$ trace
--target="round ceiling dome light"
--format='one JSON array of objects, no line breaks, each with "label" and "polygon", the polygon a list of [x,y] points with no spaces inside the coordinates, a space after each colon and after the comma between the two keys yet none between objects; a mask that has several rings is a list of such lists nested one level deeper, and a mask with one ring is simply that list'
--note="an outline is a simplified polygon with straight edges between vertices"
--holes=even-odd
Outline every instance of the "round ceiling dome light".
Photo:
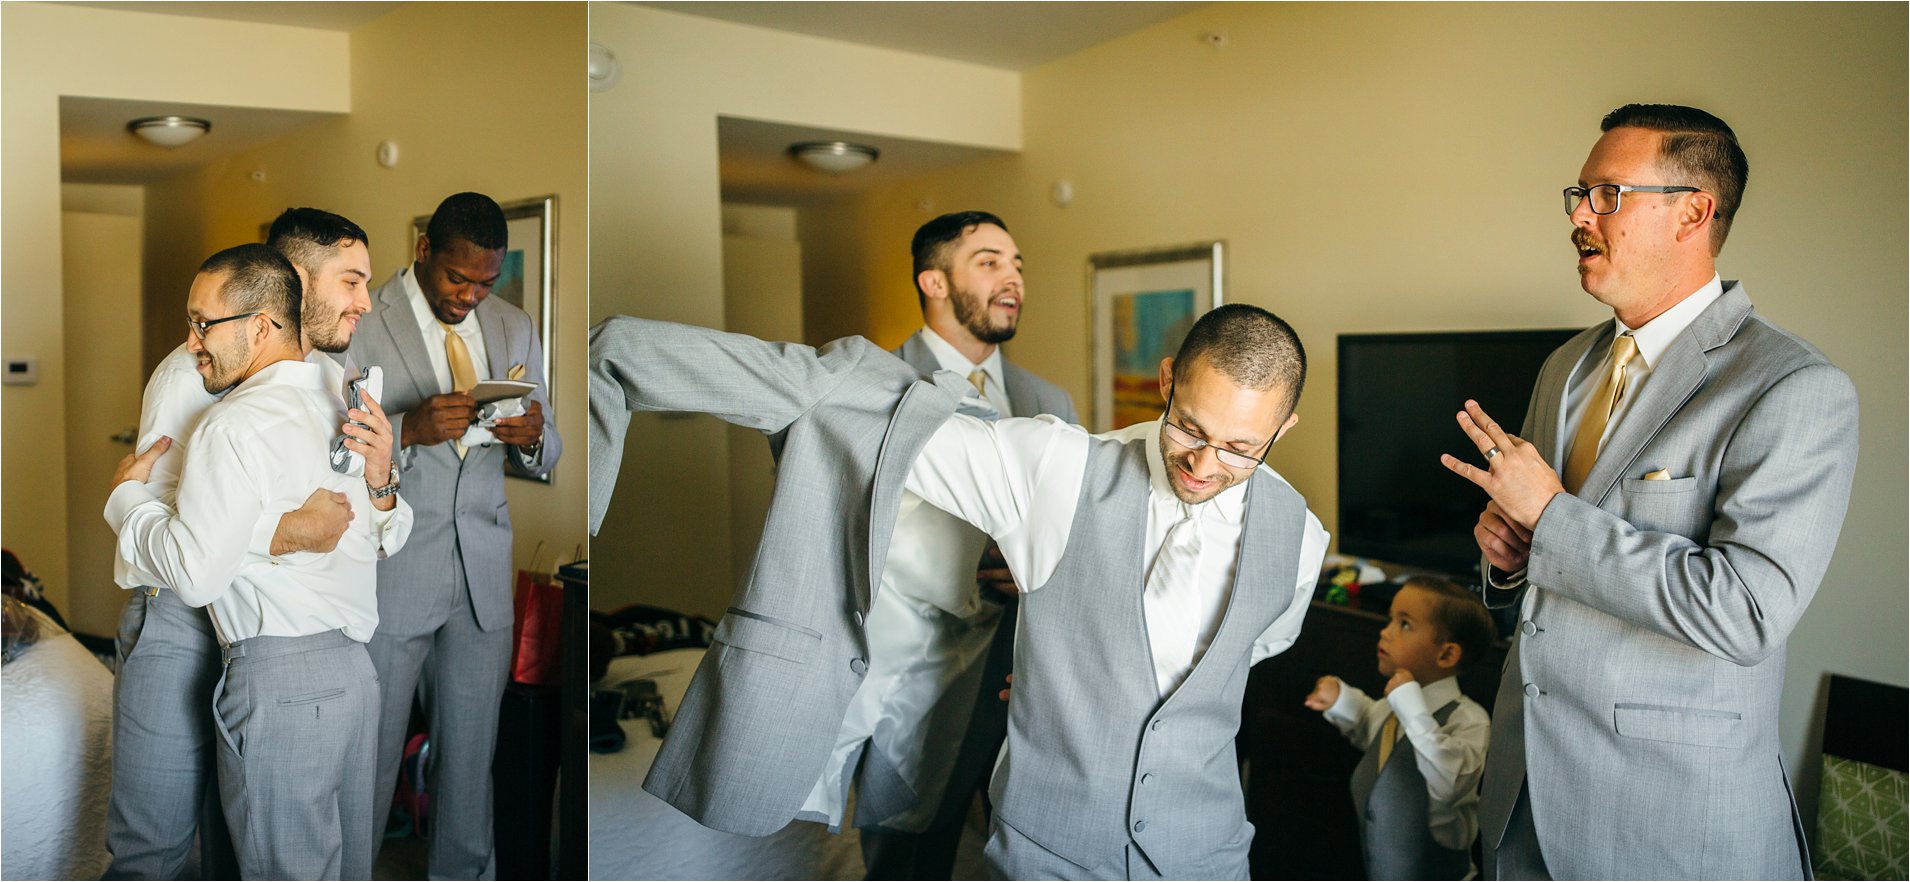
[{"label": "round ceiling dome light", "polygon": [[842,141],[809,141],[792,144],[788,149],[789,154],[806,165],[828,174],[838,175],[865,167],[876,161],[880,152],[872,146]]},{"label": "round ceiling dome light", "polygon": [[172,149],[188,143],[209,132],[212,126],[210,121],[200,118],[175,115],[165,115],[134,119],[127,124],[128,130],[148,142],[167,149]]}]

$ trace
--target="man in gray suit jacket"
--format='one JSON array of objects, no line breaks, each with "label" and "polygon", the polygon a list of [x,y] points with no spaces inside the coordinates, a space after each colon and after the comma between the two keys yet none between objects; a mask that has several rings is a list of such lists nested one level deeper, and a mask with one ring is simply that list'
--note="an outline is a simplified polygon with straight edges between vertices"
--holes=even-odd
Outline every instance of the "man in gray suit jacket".
[{"label": "man in gray suit jacket", "polygon": [[[989,548],[978,565],[961,566],[957,548],[970,557],[989,540],[980,531],[931,506],[910,508],[898,523],[892,553],[911,558],[886,571],[894,596],[878,595],[866,627],[872,638],[870,685],[858,691],[855,702],[882,708],[845,720],[843,741],[869,738],[858,769],[831,770],[832,781],[849,771],[858,780],[857,823],[868,879],[948,879],[974,793],[985,788],[1007,728],[1007,708],[995,697],[1012,668],[1017,591],[997,548]],[[920,226],[911,242],[917,292],[926,325],[894,352],[926,377],[945,369],[967,378],[975,390],[965,399],[966,409],[989,418],[1051,414],[1068,424],[1078,422],[1070,397],[1058,387],[1006,359],[999,346],[1013,338],[1025,300],[1020,252],[1001,219],[983,211],[945,214]],[[826,795],[840,816],[841,788]],[[978,581],[994,590],[977,592]]]},{"label": "man in gray suit jacket", "polygon": [[[443,200],[416,246],[415,261],[378,289],[349,350],[356,364],[384,366],[385,406],[401,445],[395,464],[417,519],[405,554],[379,563],[379,625],[369,648],[379,675],[383,705],[378,750],[378,831],[383,832],[415,693],[425,705],[432,746],[429,783],[433,829],[428,860],[432,878],[492,878],[495,873],[491,772],[499,707],[509,676],[513,614],[512,531],[503,483],[505,470],[534,477],[548,473],[562,452],[548,403],[540,338],[525,311],[490,294],[501,273],[507,239],[506,219],[495,202],[480,193],[460,193]],[[478,405],[467,392],[484,379],[521,379],[534,384],[520,416],[501,417],[484,433]]]},{"label": "man in gray suit jacket", "polygon": [[928,380],[856,337],[817,350],[635,318],[612,318],[592,333],[592,518],[600,520],[612,486],[629,409],[698,411],[784,436],[774,499],[756,562],[688,693],[644,787],[708,827],[765,836],[794,818],[825,763],[849,698],[869,669],[864,625],[903,489],[993,535],[1027,596],[1016,640],[1017,689],[1006,747],[990,788],[998,813],[988,852],[995,872],[1009,878],[1245,878],[1251,837],[1233,750],[1248,667],[1292,645],[1328,538],[1297,492],[1262,463],[1277,438],[1296,423],[1305,358],[1293,329],[1262,309],[1230,304],[1204,316],[1160,374],[1169,402],[1164,418],[1098,437],[1054,419],[947,419],[967,383],[946,370]]},{"label": "man in gray suit jacket", "polygon": [[1729,126],[1704,111],[1669,105],[1628,105],[1609,114],[1576,186],[1565,191],[1582,288],[1615,311],[1615,321],[1591,327],[1555,352],[1540,372],[1521,437],[1509,436],[1471,401],[1457,420],[1487,459],[1484,469],[1445,456],[1445,465],[1487,490],[1492,499],[1475,529],[1495,606],[1524,603],[1498,698],[1479,815],[1488,875],[1498,878],[1803,878],[1811,872],[1777,737],[1785,644],[1827,569],[1845,513],[1856,455],[1857,403],[1851,381],[1814,348],[1755,313],[1742,284],[1719,279],[1714,262],[1741,198],[1748,165]]}]

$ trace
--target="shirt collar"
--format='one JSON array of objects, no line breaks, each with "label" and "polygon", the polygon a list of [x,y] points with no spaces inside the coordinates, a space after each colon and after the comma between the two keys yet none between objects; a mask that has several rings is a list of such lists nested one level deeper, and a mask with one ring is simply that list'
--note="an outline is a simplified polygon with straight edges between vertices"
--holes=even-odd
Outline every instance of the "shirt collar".
[{"label": "shirt collar", "polygon": [[996,346],[980,364],[972,362],[939,334],[925,325],[919,333],[942,369],[957,372],[965,378],[975,369],[980,368],[997,387],[1003,384],[1000,347]]},{"label": "shirt collar", "polygon": [[1461,695],[1457,675],[1445,677],[1429,684],[1421,683],[1421,691],[1427,711],[1431,713],[1435,713],[1449,703],[1458,699]]},{"label": "shirt collar", "polygon": [[296,358],[288,358],[268,365],[256,372],[241,383],[234,391],[265,386],[290,386],[299,388],[324,389],[326,384],[323,370],[320,365]]},{"label": "shirt collar", "polygon": [[1148,444],[1146,455],[1150,478],[1150,502],[1159,506],[1190,510],[1196,516],[1217,516],[1229,523],[1239,523],[1244,515],[1245,481],[1234,484],[1206,502],[1188,506],[1175,495],[1161,455],[1162,418],[1149,423],[1139,424],[1138,430],[1128,436],[1144,434]]},{"label": "shirt collar", "polygon": [[1720,277],[1715,273],[1711,280],[1668,310],[1636,329],[1630,328],[1614,317],[1616,332],[1621,334],[1630,331],[1637,345],[1639,357],[1643,359],[1648,370],[1655,366],[1680,333],[1692,323],[1709,305],[1720,297],[1723,291]]}]

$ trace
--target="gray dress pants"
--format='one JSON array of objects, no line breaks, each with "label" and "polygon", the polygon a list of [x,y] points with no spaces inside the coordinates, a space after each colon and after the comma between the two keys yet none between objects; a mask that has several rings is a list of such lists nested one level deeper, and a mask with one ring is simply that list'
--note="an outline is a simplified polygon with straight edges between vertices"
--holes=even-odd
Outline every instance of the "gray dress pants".
[{"label": "gray dress pants", "polygon": [[378,685],[365,647],[340,631],[298,637],[255,637],[225,648],[225,670],[217,688],[214,709],[221,797],[238,856],[241,877],[247,879],[368,879],[371,875],[374,845],[372,799],[378,718]]},{"label": "gray dress pants", "polygon": [[[510,674],[512,629],[481,630],[471,609],[461,567],[452,566],[453,591],[446,593],[437,626],[414,634],[383,621],[368,647],[382,684],[382,724],[377,743],[376,829],[382,838],[396,784],[414,695],[420,700],[428,721],[432,749],[426,780],[430,808],[428,872],[433,879],[494,879],[496,875],[492,768],[502,696]],[[407,586],[391,586],[388,590],[406,590]]]},{"label": "gray dress pants", "polygon": [[211,714],[213,690],[221,672],[219,646],[206,612],[183,603],[168,589],[132,590],[122,610],[117,636],[118,669],[114,685],[113,780],[106,830],[107,848],[113,859],[104,879],[181,879],[196,836],[200,839],[202,875],[209,879],[228,879],[236,872],[232,846],[217,800],[214,742]]},{"label": "gray dress pants", "polygon": [[1530,804],[1528,785],[1522,784],[1502,838],[1496,847],[1487,843],[1483,849],[1482,878],[1498,880],[1548,880],[1552,878],[1545,863],[1537,835]]}]

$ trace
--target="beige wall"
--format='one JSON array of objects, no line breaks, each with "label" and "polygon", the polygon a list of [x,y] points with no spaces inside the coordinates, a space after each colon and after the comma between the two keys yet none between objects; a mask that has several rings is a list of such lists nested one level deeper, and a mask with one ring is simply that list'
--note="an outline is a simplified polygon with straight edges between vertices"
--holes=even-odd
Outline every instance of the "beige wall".
[{"label": "beige wall", "polygon": [[[1862,403],[1861,458],[1837,559],[1791,641],[1782,730],[1790,762],[1803,763],[1826,670],[1902,684],[1906,679],[1906,220],[1906,18],[1904,5],[1687,4],[1215,5],[1025,73],[1024,152],[887,188],[802,225],[806,262],[825,249],[842,287],[831,292],[832,335],[865,329],[889,346],[916,321],[905,256],[894,246],[925,218],[914,206],[925,197],[944,210],[978,207],[1003,214],[1027,258],[1029,309],[1011,356],[1088,401],[1086,257],[1096,251],[1220,239],[1228,241],[1228,300],[1264,305],[1291,320],[1309,343],[1312,366],[1299,426],[1269,457],[1335,528],[1335,336],[1347,332],[1583,326],[1610,315],[1578,289],[1557,191],[1574,182],[1604,112],[1632,100],[1686,103],[1714,110],[1738,131],[1752,162],[1746,201],[1719,264],[1725,278],[1743,278],[1761,313],[1815,343],[1855,379]],[[1047,201],[1050,182],[1072,180],[1078,196],[1066,209]],[[1228,34],[1227,46],[1214,50],[1195,38],[1207,30]],[[1814,797],[1815,769],[1802,767],[1806,801]]]},{"label": "beige wall", "polygon": [[63,603],[72,577],[67,560],[67,472],[65,330],[59,293],[62,289],[58,99],[63,95],[341,112],[350,109],[346,35],[313,30],[22,2],[0,4],[0,188],[6,195],[0,210],[0,327],[0,348],[8,357],[33,356],[39,359],[39,384],[0,389],[0,413],[8,429],[0,445],[0,511],[4,511],[4,541],[47,583],[56,603]]},{"label": "beige wall", "polygon": [[[1022,122],[1018,76],[998,70],[612,3],[592,3],[589,39],[614,51],[624,67],[618,86],[591,96],[591,319],[622,313],[721,327],[725,322],[716,118],[727,116],[1001,149],[1020,147]],[[638,600],[720,615],[732,588],[727,431],[712,418],[668,418],[639,414],[632,421],[618,489],[594,544],[593,605],[607,609]],[[684,451],[697,451],[697,460],[684,463]]]},{"label": "beige wall", "polygon": [[[154,361],[179,342],[168,317],[183,314],[185,293],[199,261],[220,248],[258,239],[260,227],[288,206],[309,205],[335,211],[359,223],[370,235],[375,284],[381,284],[409,261],[411,218],[430,214],[443,197],[466,189],[484,192],[501,202],[553,193],[557,195],[552,404],[567,449],[550,486],[515,479],[505,482],[513,516],[517,565],[526,567],[539,541],[546,542],[544,564],[555,554],[567,562],[585,541],[586,466],[584,356],[587,323],[585,85],[581,71],[585,20],[582,4],[478,3],[411,3],[350,33],[351,114],[315,124],[299,134],[151,187],[148,201],[147,312],[157,318],[146,356]],[[387,138],[400,145],[400,162],[390,170],[375,163],[376,147]],[[509,34],[508,49],[500,48],[499,34]],[[254,170],[265,171],[263,183],[251,179]]]}]

